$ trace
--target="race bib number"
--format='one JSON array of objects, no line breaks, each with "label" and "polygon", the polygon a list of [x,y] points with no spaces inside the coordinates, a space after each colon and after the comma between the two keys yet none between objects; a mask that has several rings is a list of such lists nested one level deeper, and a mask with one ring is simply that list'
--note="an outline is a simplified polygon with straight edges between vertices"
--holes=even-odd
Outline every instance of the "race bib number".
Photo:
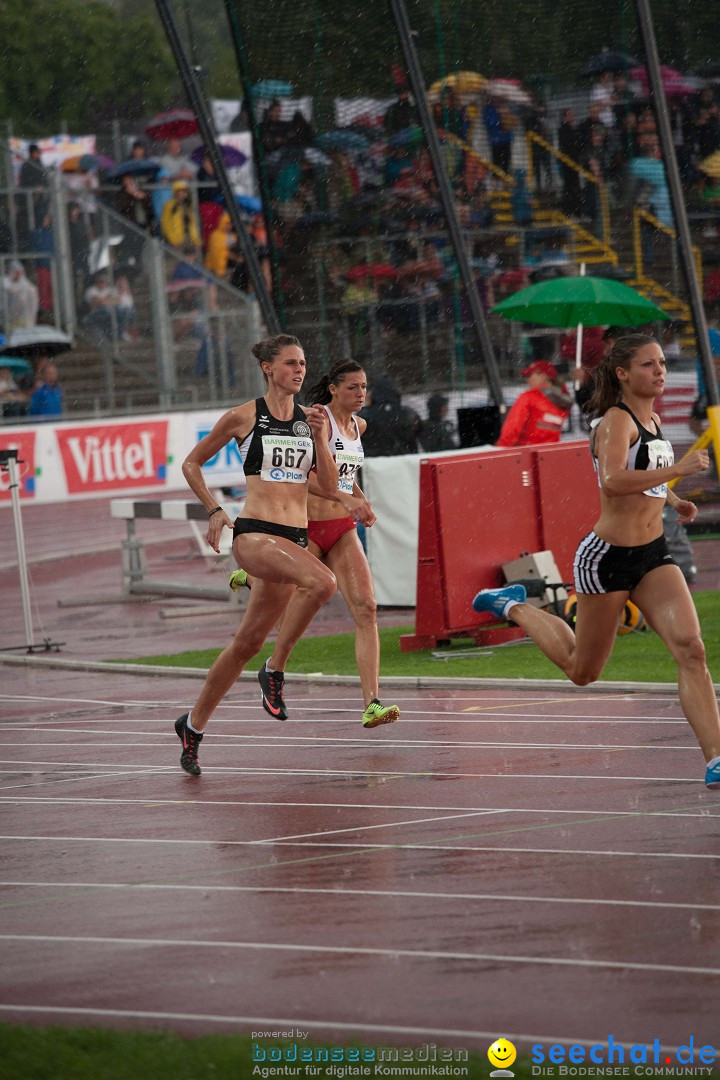
[{"label": "race bib number", "polygon": [[[647,444],[648,460],[648,471],[671,467],[674,463],[674,454],[671,444],[664,440],[655,440]],[[667,498],[667,483],[662,483],[642,492],[650,497]]]},{"label": "race bib number", "polygon": [[336,451],[335,458],[338,470],[338,489],[345,494],[352,494],[356,475],[364,460],[364,454],[353,451],[340,450]]},{"label": "race bib number", "polygon": [[263,458],[260,476],[263,481],[303,484],[307,482],[307,476],[312,464],[313,456],[313,443],[310,437],[262,435]]}]

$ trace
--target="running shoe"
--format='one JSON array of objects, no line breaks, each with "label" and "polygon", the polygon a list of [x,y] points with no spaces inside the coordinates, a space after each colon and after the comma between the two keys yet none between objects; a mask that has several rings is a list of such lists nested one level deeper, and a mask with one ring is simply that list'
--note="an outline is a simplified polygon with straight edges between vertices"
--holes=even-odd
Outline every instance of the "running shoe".
[{"label": "running shoe", "polygon": [[248,581],[248,573],[243,569],[239,569],[230,574],[228,585],[236,593],[241,587],[252,588]]},{"label": "running shoe", "polygon": [[189,729],[187,725],[188,713],[179,717],[175,723],[175,731],[182,743],[183,747],[180,760],[181,767],[190,774],[196,776],[202,775],[198,757],[198,751],[199,745],[203,738],[203,734],[197,733]]},{"label": "running shoe", "polygon": [[286,720],[288,716],[282,694],[284,682],[284,673],[279,671],[268,672],[264,664],[258,673],[258,680],[260,684],[262,695],[262,703],[265,710],[275,719]]},{"label": "running shoe", "polygon": [[720,788],[720,761],[716,761],[713,766],[708,765],[705,777],[705,783],[708,788]]},{"label": "running shoe", "polygon": [[362,724],[364,728],[373,728],[377,726],[394,722],[399,718],[399,708],[395,705],[386,707],[377,699],[373,699],[366,708],[362,716]]},{"label": "running shoe", "polygon": [[483,589],[475,597],[472,603],[473,609],[478,612],[487,611],[499,618],[504,618],[504,609],[509,601],[515,601],[523,604],[526,600],[526,588],[521,585],[512,585],[499,589]]}]

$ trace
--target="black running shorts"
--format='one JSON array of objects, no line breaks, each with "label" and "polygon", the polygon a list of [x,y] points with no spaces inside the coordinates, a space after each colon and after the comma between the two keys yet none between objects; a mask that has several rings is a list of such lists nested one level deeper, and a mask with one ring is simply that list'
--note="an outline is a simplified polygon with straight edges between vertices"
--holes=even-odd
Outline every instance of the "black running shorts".
[{"label": "black running shorts", "polygon": [[240,535],[250,533],[258,533],[282,537],[304,548],[308,548],[308,535],[307,528],[292,527],[260,519],[244,518],[237,517],[234,524],[233,539]]},{"label": "black running shorts", "polygon": [[645,575],[659,566],[676,565],[668,549],[665,537],[661,536],[648,544],[631,547],[612,546],[591,531],[580,543],[577,549],[573,567],[576,592],[580,594],[600,594],[618,591],[630,592],[637,586]]}]

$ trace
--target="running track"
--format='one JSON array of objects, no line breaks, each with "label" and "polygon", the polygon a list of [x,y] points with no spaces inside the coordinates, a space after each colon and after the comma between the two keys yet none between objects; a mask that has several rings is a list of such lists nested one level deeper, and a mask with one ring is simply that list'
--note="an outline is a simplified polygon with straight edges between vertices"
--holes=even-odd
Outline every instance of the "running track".
[{"label": "running track", "polygon": [[718,1044],[717,1004],[720,987],[720,796],[703,788],[701,756],[671,694],[511,689],[402,690],[394,694],[403,710],[401,723],[366,733],[359,726],[356,688],[290,683],[291,721],[280,725],[263,716],[253,682],[241,682],[222,706],[202,747],[200,780],[182,774],[173,723],[198,687],[186,679],[26,668],[1,666],[2,804],[0,883],[2,969],[0,1021],[167,1028],[188,1034],[300,1027],[317,1041],[460,1045],[481,1050],[501,1034],[525,1049],[534,1041],[650,1043],[657,1036],[664,1046]]}]

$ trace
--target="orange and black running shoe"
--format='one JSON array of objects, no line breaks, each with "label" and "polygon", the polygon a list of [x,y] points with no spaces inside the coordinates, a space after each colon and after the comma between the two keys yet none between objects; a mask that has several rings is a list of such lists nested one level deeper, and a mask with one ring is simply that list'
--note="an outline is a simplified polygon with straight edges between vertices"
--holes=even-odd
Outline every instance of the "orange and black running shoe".
[{"label": "orange and black running shoe", "polygon": [[262,703],[265,710],[275,719],[286,720],[288,716],[282,694],[284,682],[284,673],[279,671],[268,672],[264,664],[258,673],[258,679],[262,693]]},{"label": "orange and black running shoe", "polygon": [[203,738],[202,734],[192,731],[187,725],[188,713],[179,717],[175,723],[175,730],[183,745],[180,761],[181,767],[191,775],[198,776],[202,773],[198,759],[198,751],[199,745]]}]

